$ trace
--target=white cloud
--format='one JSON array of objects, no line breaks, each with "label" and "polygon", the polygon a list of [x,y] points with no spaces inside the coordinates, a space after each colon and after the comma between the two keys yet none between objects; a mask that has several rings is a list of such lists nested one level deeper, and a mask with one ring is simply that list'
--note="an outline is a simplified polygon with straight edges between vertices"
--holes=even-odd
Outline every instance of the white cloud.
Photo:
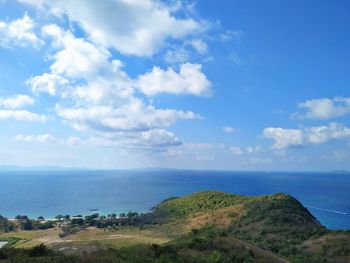
[{"label": "white cloud", "polygon": [[[163,70],[158,68],[135,79],[130,78],[127,73],[123,71],[123,62],[113,58],[112,53],[108,51],[106,47],[75,36],[70,30],[65,30],[53,24],[42,27],[43,35],[52,39],[51,45],[53,53],[47,57],[52,61],[50,71],[41,75],[32,77],[25,82],[35,94],[47,93],[56,98],[55,114],[62,119],[63,123],[69,125],[91,138],[87,140],[75,139],[71,141],[78,144],[119,147],[131,149],[153,149],[158,150],[181,145],[181,141],[172,133],[164,129],[180,120],[201,119],[199,115],[191,111],[156,108],[137,91],[141,91],[148,95],[163,92],[175,94],[206,95],[210,90],[211,84],[201,70],[201,65],[187,63],[180,66],[180,70],[176,73],[173,69]],[[148,86],[158,77],[155,88]],[[36,136],[28,139],[38,139]]]},{"label": "white cloud", "polygon": [[266,138],[270,138],[274,140],[275,140],[275,142],[272,147],[272,148],[279,149],[288,148],[286,147],[294,146],[303,145],[305,140],[303,131],[298,129],[288,129],[269,127],[270,128],[265,128],[263,131],[263,136]]},{"label": "white cloud", "polygon": [[188,42],[199,54],[203,55],[207,53],[208,51],[208,47],[207,45],[203,40],[199,39],[195,39],[193,40],[192,40]]},{"label": "white cloud", "polygon": [[39,122],[43,122],[47,120],[47,117],[43,115],[38,114],[23,110],[0,110],[0,120],[3,119],[13,119],[21,121]]},{"label": "white cloud", "polygon": [[181,47],[174,47],[176,48],[168,49],[164,55],[164,59],[167,63],[172,64],[179,63],[183,63],[189,60],[190,57],[188,52],[185,48]]},{"label": "white cloud", "polygon": [[213,161],[216,157],[217,154],[221,154],[223,149],[225,149],[225,145],[224,144],[210,143],[184,143],[176,147],[170,148],[169,148],[164,151],[164,156],[180,158],[184,158],[187,160],[192,159],[198,161]]},{"label": "white cloud", "polygon": [[258,145],[258,146],[253,147],[251,146],[246,147],[245,150],[246,153],[249,154],[259,153],[263,151],[263,148],[262,147]]},{"label": "white cloud", "polygon": [[327,98],[315,99],[308,100],[304,102],[298,104],[298,107],[307,111],[306,113],[296,113],[292,115],[292,118],[298,118],[305,119],[303,118],[312,119],[326,119],[343,116],[343,115],[350,114],[350,97],[348,98],[341,97],[337,97],[332,99]]},{"label": "white cloud", "polygon": [[35,25],[33,20],[26,14],[22,18],[6,23],[0,20],[0,46],[7,48],[10,48],[14,46],[19,46],[23,47],[31,45],[36,48],[38,48],[43,45],[44,42],[36,36],[36,35],[33,31]]},{"label": "white cloud", "polygon": [[320,144],[335,139],[350,138],[350,128],[344,127],[343,125],[336,123],[331,123],[327,126],[321,126],[308,128],[306,131],[306,137],[309,143],[316,144]]},{"label": "white cloud", "polygon": [[237,129],[233,127],[229,126],[224,126],[223,129],[224,132],[229,133],[233,133],[237,131]]},{"label": "white cloud", "polygon": [[153,148],[155,147],[159,149],[166,148],[173,146],[178,146],[182,144],[182,142],[171,132],[167,131],[163,129],[154,129],[149,131],[141,132],[139,135],[133,142],[127,141],[126,144],[127,147],[130,147],[130,145],[134,145],[138,148],[142,147],[145,148],[149,148],[149,147]]},{"label": "white cloud", "polygon": [[222,41],[227,41],[234,40],[239,41],[241,38],[243,34],[243,32],[239,30],[237,31],[230,30],[226,30],[224,33],[222,33],[220,37]]},{"label": "white cloud", "polygon": [[235,155],[252,154],[254,154],[259,153],[263,151],[263,148],[260,146],[254,146],[256,147],[250,146],[243,148],[235,146],[231,146],[229,149],[229,151],[233,153]]},{"label": "white cloud", "polygon": [[37,135],[17,135],[13,138],[17,141],[34,142],[45,143],[49,142],[51,143],[55,143],[59,142],[53,135],[49,134],[41,134]]},{"label": "white cloud", "polygon": [[38,94],[39,93],[47,93],[53,96],[63,89],[67,87],[69,85],[69,81],[66,79],[58,75],[47,73],[45,73],[39,76],[32,77],[26,81],[27,85],[31,86],[33,92]]},{"label": "white cloud", "polygon": [[141,56],[149,56],[155,54],[164,44],[167,38],[172,38],[179,39],[191,34],[196,33],[202,29],[200,23],[190,18],[184,19],[177,18],[171,13],[173,9],[159,1],[146,0],[140,1],[105,0],[101,2],[77,0],[73,1],[67,0],[56,1],[50,0],[42,0],[38,1],[28,0],[20,0],[21,2],[30,4],[42,10],[49,10],[52,14],[57,15],[65,14],[70,20],[78,23],[84,30],[92,41],[107,48],[114,48],[122,53],[127,54]]},{"label": "white cloud", "polygon": [[244,154],[244,151],[239,147],[233,146],[228,149],[235,155],[240,155]]},{"label": "white cloud", "polygon": [[80,146],[78,145],[97,147],[121,147],[127,149],[137,149],[146,150],[157,149],[157,151],[165,149],[169,147],[182,145],[182,143],[174,134],[170,132],[163,129],[154,129],[154,130],[132,133],[127,134],[127,136],[121,137],[109,137],[111,138],[103,137],[91,137],[87,139],[82,139],[78,137],[59,138],[53,135],[48,133],[44,134],[28,135],[19,134],[14,137],[14,140],[26,142],[31,143],[49,143],[56,144],[73,145]]},{"label": "white cloud", "polygon": [[298,146],[308,144],[321,144],[327,142],[331,140],[340,139],[345,139],[350,138],[350,128],[344,127],[343,125],[335,123],[331,123],[326,126],[316,126],[308,128],[300,129],[294,129],[272,128],[267,128],[263,130],[263,137],[275,140],[275,142],[272,146],[272,148],[277,149],[282,149],[287,148],[293,146]]},{"label": "white cloud", "polygon": [[98,106],[86,108],[81,107],[75,108],[64,108],[58,105],[56,109],[58,115],[68,121],[76,130],[93,130],[109,132],[116,131],[146,131],[150,129],[166,127],[169,126],[179,119],[196,119],[200,117],[196,114],[189,111],[180,111],[168,109],[157,109],[150,105],[146,106],[140,100],[135,100],[118,108],[115,108],[111,106]]},{"label": "white cloud", "polygon": [[87,144],[88,141],[85,141],[78,137],[69,137],[66,139],[62,139],[48,133],[44,133],[46,134],[25,135],[21,134],[16,135],[13,139],[16,141],[20,141],[30,143],[43,143],[62,144],[72,145],[79,144]]},{"label": "white cloud", "polygon": [[51,70],[54,74],[63,75],[70,78],[86,78],[88,79],[96,76],[101,73],[104,69],[109,67],[108,59],[110,55],[109,51],[105,49],[97,47],[81,38],[76,38],[73,34],[68,31],[64,31],[56,25],[46,25],[42,30],[44,34],[53,38],[55,47],[61,49],[53,55],[54,63],[50,66]]},{"label": "white cloud", "polygon": [[201,69],[201,65],[195,64],[186,63],[181,65],[178,73],[171,68],[170,67],[166,70],[161,69],[158,67],[154,67],[152,71],[143,75],[139,76],[135,84],[136,87],[147,96],[153,96],[159,93],[180,94],[187,94],[199,96],[208,95],[210,92],[212,84],[207,78],[205,74],[202,73]]},{"label": "white cloud", "polygon": [[15,109],[24,108],[22,107],[33,105],[35,102],[33,98],[27,95],[19,94],[12,97],[6,98],[0,98],[0,106],[2,106],[6,108],[7,109]]},{"label": "white cloud", "polygon": [[213,155],[208,155],[210,156],[204,155],[205,156],[201,155],[198,155],[200,156],[196,156],[196,160],[199,161],[213,161],[215,160],[215,156]]}]

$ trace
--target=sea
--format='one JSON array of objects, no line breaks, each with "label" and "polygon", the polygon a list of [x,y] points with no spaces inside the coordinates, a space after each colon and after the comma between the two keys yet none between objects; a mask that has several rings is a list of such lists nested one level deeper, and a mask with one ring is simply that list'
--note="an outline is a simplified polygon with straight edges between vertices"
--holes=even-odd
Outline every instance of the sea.
[{"label": "sea", "polygon": [[216,190],[243,195],[263,195],[281,192],[289,194],[298,199],[322,224],[331,229],[350,229],[350,174],[341,172],[270,172],[208,171],[156,170],[101,171],[93,170],[67,170],[63,171],[0,171],[0,215],[13,219],[17,215],[26,215],[33,219],[39,217],[52,218],[59,214],[72,216],[77,215],[120,213],[129,211],[148,212],[158,203],[169,197],[181,196],[195,192],[207,190]]}]

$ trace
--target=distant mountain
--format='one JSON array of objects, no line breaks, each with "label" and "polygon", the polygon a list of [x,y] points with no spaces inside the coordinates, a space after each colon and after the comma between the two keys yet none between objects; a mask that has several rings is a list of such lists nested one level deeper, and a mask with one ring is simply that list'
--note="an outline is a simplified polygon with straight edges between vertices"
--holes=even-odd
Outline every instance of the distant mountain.
[{"label": "distant mountain", "polygon": [[330,172],[333,173],[342,174],[346,174],[350,173],[350,171],[344,170],[334,170]]}]

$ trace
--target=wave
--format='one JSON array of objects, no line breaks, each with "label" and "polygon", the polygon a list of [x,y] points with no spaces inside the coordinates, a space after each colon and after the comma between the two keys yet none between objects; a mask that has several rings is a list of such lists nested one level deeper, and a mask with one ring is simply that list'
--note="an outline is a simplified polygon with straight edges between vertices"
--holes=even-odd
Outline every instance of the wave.
[{"label": "wave", "polygon": [[330,212],[339,214],[346,215],[349,213],[335,210],[328,209],[317,207],[305,205],[305,207],[306,207],[318,210]]}]

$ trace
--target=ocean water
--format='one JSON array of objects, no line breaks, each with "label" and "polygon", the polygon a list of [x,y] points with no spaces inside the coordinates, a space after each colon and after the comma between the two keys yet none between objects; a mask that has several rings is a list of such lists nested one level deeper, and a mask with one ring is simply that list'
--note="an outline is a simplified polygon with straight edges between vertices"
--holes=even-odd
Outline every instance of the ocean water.
[{"label": "ocean water", "polygon": [[218,190],[232,193],[248,195],[259,195],[283,192],[293,196],[303,203],[322,224],[332,229],[350,229],[350,174],[339,173],[263,172],[235,172],[185,171],[166,170],[162,171],[25,171],[0,171],[0,214],[7,217],[12,218],[19,214],[34,218],[41,216],[52,219],[56,214],[83,215],[95,213],[90,209],[97,209],[100,214],[116,213],[132,211],[147,212],[155,205],[165,199],[172,196],[180,196],[198,191],[209,190]]}]

